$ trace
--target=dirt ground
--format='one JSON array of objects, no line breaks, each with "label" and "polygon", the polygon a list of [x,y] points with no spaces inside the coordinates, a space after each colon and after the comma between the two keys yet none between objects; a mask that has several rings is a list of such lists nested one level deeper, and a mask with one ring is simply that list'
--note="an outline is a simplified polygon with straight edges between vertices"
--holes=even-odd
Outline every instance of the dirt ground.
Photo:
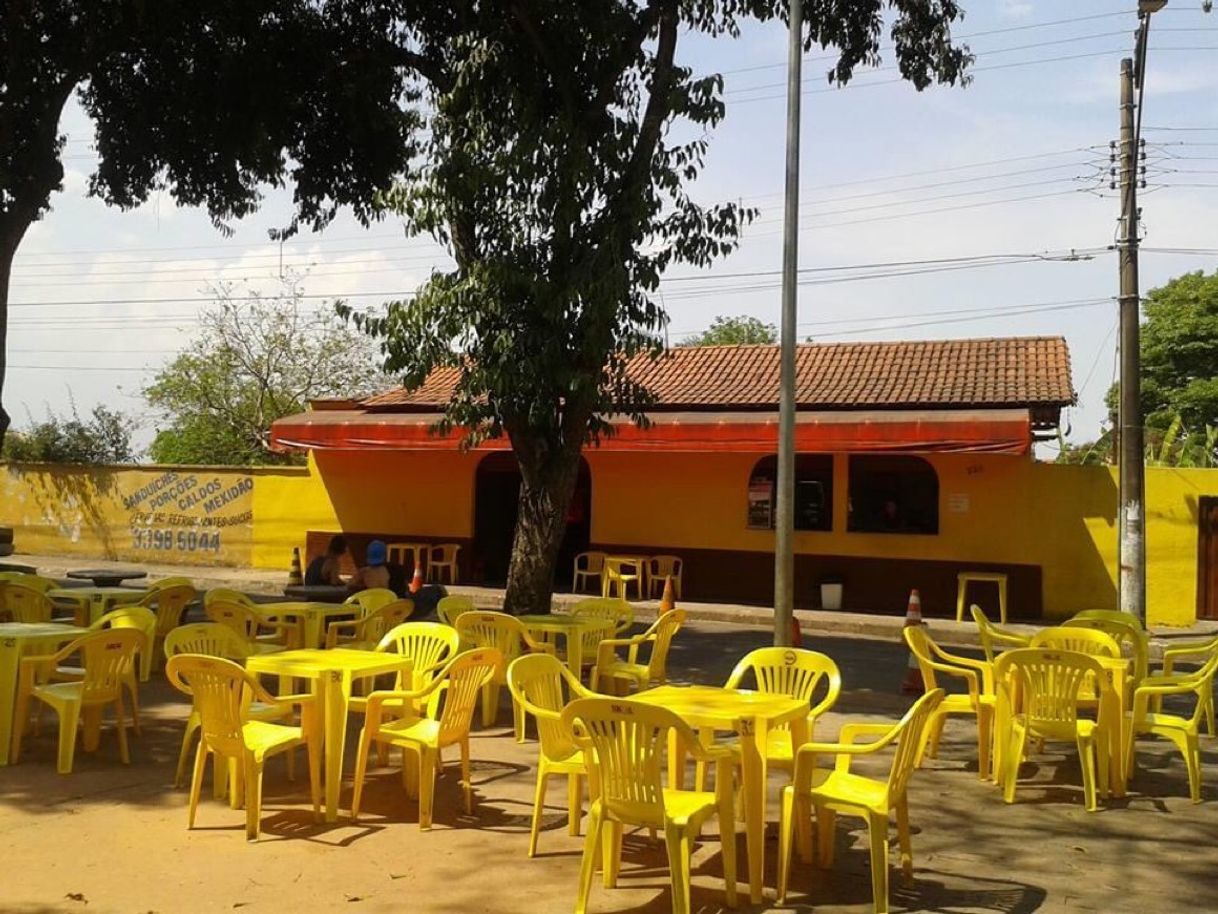
[{"label": "dirt ground", "polygon": [[[376,770],[370,779],[360,823],[315,824],[303,774],[295,784],[287,781],[281,759],[267,766],[261,840],[245,842],[243,813],[204,796],[195,831],[186,830],[186,794],[171,784],[186,706],[161,678],[144,688],[144,735],[133,742],[131,767],[121,766],[113,733],[105,731],[97,754],[78,753],[73,775],[55,774],[55,729],[48,714],[16,767],[0,768],[0,910],[3,914],[232,912],[391,912],[541,914],[572,911],[582,840],[566,835],[563,784],[553,782],[537,859],[525,856],[537,745],[512,740],[505,706],[497,729],[476,732],[472,743],[476,802],[473,816],[463,816],[454,772],[446,772],[437,783],[435,827],[420,833],[415,805],[406,799],[396,769]],[[1218,912],[1214,875],[1218,864],[1218,742],[1203,742],[1206,784],[1201,805],[1189,804],[1183,763],[1165,744],[1143,743],[1130,796],[1089,815],[1083,810],[1077,758],[1070,746],[1053,745],[1025,767],[1015,806],[1004,805],[995,788],[977,779],[974,730],[965,721],[949,724],[941,756],[916,775],[910,789],[916,878],[908,887],[892,872],[892,910],[926,912]],[[871,900],[866,835],[859,821],[839,819],[835,869],[818,872],[796,859],[787,907],[775,905],[777,792],[784,776],[774,772],[765,870],[768,905],[749,907],[743,880],[740,911],[870,912]],[[896,718],[909,703],[895,689],[904,671],[905,655],[894,643],[810,636],[807,640],[839,661],[846,686],[837,711],[818,723],[817,737],[832,739],[844,717]],[[649,914],[671,910],[664,850],[641,834],[627,835],[618,889],[593,888],[589,911]],[[719,684],[744,652],[769,640],[765,631],[702,623],[682,631],[669,665],[678,680]],[[692,899],[695,912],[724,911],[720,843],[713,824],[695,853]],[[737,839],[744,869],[744,839]]]}]

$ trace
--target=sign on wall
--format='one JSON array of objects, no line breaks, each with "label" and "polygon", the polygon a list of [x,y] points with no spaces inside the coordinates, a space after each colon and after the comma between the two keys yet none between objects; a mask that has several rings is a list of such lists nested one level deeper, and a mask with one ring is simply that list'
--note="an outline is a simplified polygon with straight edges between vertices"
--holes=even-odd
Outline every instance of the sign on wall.
[{"label": "sign on wall", "polygon": [[0,477],[2,522],[13,527],[16,548],[24,553],[75,554],[133,562],[208,565],[249,565],[253,535],[253,494],[255,477],[248,472],[195,468],[155,468],[79,467],[9,464]]},{"label": "sign on wall", "polygon": [[180,561],[187,553],[220,558],[237,540],[248,549],[252,510],[253,477],[230,474],[214,475],[167,471],[122,495],[123,508],[129,513],[130,548],[136,551],[174,555],[172,561]]}]

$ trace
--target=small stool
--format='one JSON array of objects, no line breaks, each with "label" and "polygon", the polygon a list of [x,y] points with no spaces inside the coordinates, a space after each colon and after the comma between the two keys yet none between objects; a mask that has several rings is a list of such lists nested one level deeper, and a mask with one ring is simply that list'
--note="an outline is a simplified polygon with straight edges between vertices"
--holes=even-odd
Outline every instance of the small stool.
[{"label": "small stool", "polygon": [[970,571],[957,574],[958,583],[957,606],[957,622],[963,621],[967,587],[969,583],[984,582],[991,582],[996,584],[998,588],[1000,623],[1007,624],[1007,581],[1008,575],[1004,573]]}]

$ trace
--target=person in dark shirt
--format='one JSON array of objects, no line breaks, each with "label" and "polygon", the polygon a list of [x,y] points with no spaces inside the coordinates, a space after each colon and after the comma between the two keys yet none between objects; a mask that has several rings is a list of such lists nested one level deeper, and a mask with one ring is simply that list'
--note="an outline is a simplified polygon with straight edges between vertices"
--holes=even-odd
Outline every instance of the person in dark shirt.
[{"label": "person in dark shirt", "polygon": [[339,574],[339,562],[348,549],[345,537],[336,534],[331,540],[324,554],[316,557],[309,563],[304,578],[304,584],[312,586],[325,585],[339,586],[343,584]]}]

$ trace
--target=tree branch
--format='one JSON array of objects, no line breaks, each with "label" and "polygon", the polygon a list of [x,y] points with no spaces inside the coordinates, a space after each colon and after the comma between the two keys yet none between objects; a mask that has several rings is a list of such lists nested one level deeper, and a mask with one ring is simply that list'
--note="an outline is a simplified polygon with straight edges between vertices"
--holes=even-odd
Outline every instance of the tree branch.
[{"label": "tree branch", "polygon": [[639,186],[646,183],[651,161],[659,141],[663,124],[671,112],[668,97],[671,88],[678,27],[677,0],[666,0],[659,14],[659,32],[652,79],[647,103],[635,148],[616,196],[621,200],[633,194]]},{"label": "tree branch", "polygon": [[575,102],[571,92],[571,87],[574,81],[570,66],[560,66],[550,47],[543,39],[526,7],[526,0],[513,0],[509,5],[513,16],[541,61],[552,76],[552,83],[562,97],[564,106],[570,116],[575,116]]},{"label": "tree branch", "polygon": [[400,65],[414,71],[429,82],[440,92],[449,92],[455,83],[452,74],[442,64],[435,60],[419,53],[400,46],[393,46],[391,54],[392,59]]}]

